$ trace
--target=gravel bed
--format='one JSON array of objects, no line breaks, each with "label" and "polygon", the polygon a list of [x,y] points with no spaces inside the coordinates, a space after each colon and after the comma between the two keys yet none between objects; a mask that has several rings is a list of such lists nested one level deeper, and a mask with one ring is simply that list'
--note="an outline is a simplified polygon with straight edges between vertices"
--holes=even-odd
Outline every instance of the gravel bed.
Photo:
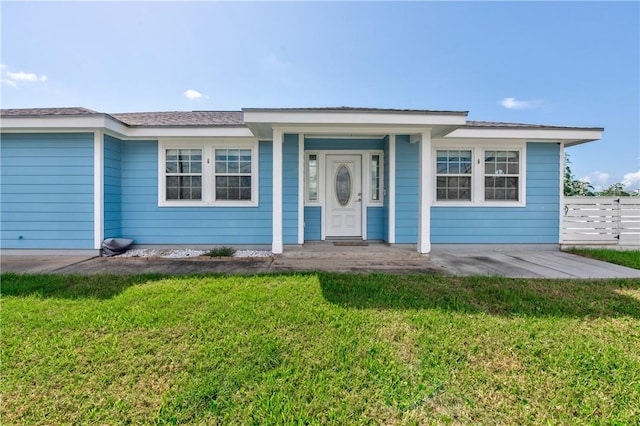
[{"label": "gravel bed", "polygon": [[[203,256],[209,250],[185,249],[130,249],[124,253],[113,257],[120,257],[124,258],[139,257],[182,258],[186,258]],[[266,257],[271,257],[272,255],[271,251],[257,250],[237,250],[233,257],[243,258]]]}]

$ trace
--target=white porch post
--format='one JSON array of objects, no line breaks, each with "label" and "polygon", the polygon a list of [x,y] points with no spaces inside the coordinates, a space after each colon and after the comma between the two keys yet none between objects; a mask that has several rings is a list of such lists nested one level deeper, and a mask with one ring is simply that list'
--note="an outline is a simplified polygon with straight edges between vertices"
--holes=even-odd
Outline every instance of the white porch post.
[{"label": "white porch post", "polygon": [[283,251],[283,191],[283,135],[281,129],[273,129],[273,173],[272,182],[273,188],[272,211],[272,252],[275,254],[281,254]]},{"label": "white porch post", "polygon": [[97,129],[94,133],[94,192],[94,249],[100,249],[104,235],[104,132]]},{"label": "white porch post", "polygon": [[298,208],[298,244],[304,244],[304,203],[305,197],[304,193],[305,187],[305,168],[306,166],[304,150],[304,134],[299,132],[298,137]]},{"label": "white porch post", "polygon": [[396,134],[389,134],[389,147],[388,154],[389,168],[388,175],[389,173],[388,192],[388,244],[395,244],[395,214],[396,210],[395,201],[396,190],[395,192],[396,178]]},{"label": "white porch post", "polygon": [[431,156],[431,129],[421,133],[419,149],[419,178],[420,182],[419,187],[419,230],[417,248],[418,253],[429,253],[431,249],[430,234],[430,214],[431,200],[430,193],[432,189]]}]

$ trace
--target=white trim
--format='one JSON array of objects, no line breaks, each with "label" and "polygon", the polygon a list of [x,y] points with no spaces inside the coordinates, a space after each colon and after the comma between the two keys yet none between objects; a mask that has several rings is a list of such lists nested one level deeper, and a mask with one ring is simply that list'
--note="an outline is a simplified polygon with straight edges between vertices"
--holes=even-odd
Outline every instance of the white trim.
[{"label": "white trim", "polygon": [[563,140],[559,145],[560,153],[560,165],[559,188],[559,197],[560,201],[559,208],[559,222],[558,224],[559,228],[558,237],[559,239],[558,244],[562,243],[562,231],[564,228],[564,218],[565,214],[564,209],[565,204],[564,185],[565,161],[566,156],[565,149],[565,144]]},{"label": "white trim", "polygon": [[80,131],[93,132],[96,128],[113,133],[119,137],[146,138],[156,139],[160,137],[255,137],[248,127],[130,127],[115,119],[105,114],[94,114],[96,115],[76,116],[17,117],[0,117],[0,126],[3,132],[21,133],[26,132],[72,132]]},{"label": "white trim", "polygon": [[[374,207],[380,207],[384,205],[384,150],[368,150],[367,165],[367,171],[366,175],[368,184],[367,195],[367,206]],[[372,200],[371,175],[371,166],[372,158],[375,154],[379,156],[378,184],[379,194],[378,193],[379,200]]]},{"label": "white trim", "polygon": [[[430,164],[432,172],[431,180],[431,201],[433,207],[526,207],[526,193],[527,171],[526,167],[527,153],[525,141],[471,141],[457,140],[453,142],[440,140],[433,141],[431,151],[432,158]],[[437,200],[436,185],[437,181],[435,178],[437,170],[437,150],[461,149],[470,150],[472,154],[472,171],[471,175],[472,187],[471,201],[459,201]],[[519,201],[484,201],[484,152],[488,150],[514,150],[519,152]]]},{"label": "white trim", "polygon": [[348,111],[256,111],[244,110],[244,117],[245,123],[271,123],[304,124],[387,124],[420,125],[466,125],[466,113],[457,112],[401,113],[403,112],[365,111],[358,112]]},{"label": "white trim", "polygon": [[104,236],[104,141],[103,132],[100,130],[95,130],[94,133],[94,215],[94,249],[100,249]]},{"label": "white trim", "polygon": [[319,151],[315,150],[303,151],[304,159],[304,206],[321,206],[320,189],[320,184],[321,183],[317,182],[317,189],[316,200],[309,200],[309,189],[308,184],[309,174],[308,172],[309,158],[312,154],[316,156],[316,179],[320,180],[320,155]]},{"label": "white trim", "polygon": [[431,252],[430,233],[430,220],[431,198],[428,194],[432,187],[432,168],[430,158],[432,153],[431,144],[431,133],[428,131],[422,133],[419,148],[419,218],[417,252],[424,254]]},{"label": "white trim", "polygon": [[[188,139],[160,138],[158,142],[158,207],[258,207],[259,203],[259,151],[257,138],[245,138],[229,143],[229,139],[220,139],[200,138]],[[252,195],[251,201],[215,200],[215,149],[250,149],[252,158],[252,171],[251,175]],[[166,200],[165,173],[165,160],[166,150],[171,148],[188,149],[202,149],[202,200]]]},{"label": "white trim", "polygon": [[396,179],[396,134],[389,134],[389,147],[388,151],[389,159],[389,179],[387,184],[389,189],[388,194],[388,244],[395,244],[395,212],[396,208],[395,197],[396,189],[395,191]]},{"label": "white trim", "polygon": [[503,128],[498,129],[494,128],[464,128],[457,129],[446,135],[446,139],[453,138],[470,138],[493,139],[517,139],[536,140],[540,139],[558,142],[563,139],[568,147],[569,146],[601,139],[603,131],[596,129],[525,129]]},{"label": "white trim", "polygon": [[283,132],[279,129],[274,128],[272,140],[273,146],[273,175],[272,180],[273,202],[272,225],[272,252],[275,254],[281,254],[283,251],[283,165]]},{"label": "white trim", "polygon": [[306,161],[306,157],[304,149],[305,138],[304,134],[300,133],[298,135],[298,244],[304,244],[304,216],[305,194],[305,190],[306,182],[305,177]]}]

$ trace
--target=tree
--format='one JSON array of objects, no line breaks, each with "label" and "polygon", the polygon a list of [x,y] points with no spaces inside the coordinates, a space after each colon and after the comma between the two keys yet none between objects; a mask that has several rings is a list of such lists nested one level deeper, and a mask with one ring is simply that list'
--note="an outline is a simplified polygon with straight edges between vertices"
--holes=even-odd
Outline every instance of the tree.
[{"label": "tree", "polygon": [[571,163],[568,154],[565,154],[564,175],[564,196],[595,196],[594,188],[591,183],[578,180],[572,173],[570,166]]},{"label": "tree", "polygon": [[621,183],[614,183],[604,190],[598,193],[597,195],[602,196],[631,196],[635,194],[633,194],[629,192],[624,189],[624,185]]}]

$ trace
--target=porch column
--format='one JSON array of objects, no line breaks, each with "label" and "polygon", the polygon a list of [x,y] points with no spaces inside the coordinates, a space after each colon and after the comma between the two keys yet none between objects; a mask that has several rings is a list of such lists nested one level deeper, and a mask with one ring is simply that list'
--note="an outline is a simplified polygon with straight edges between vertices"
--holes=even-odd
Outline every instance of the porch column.
[{"label": "porch column", "polygon": [[417,247],[418,253],[429,253],[431,249],[430,234],[430,215],[431,199],[430,194],[432,190],[431,149],[431,131],[430,129],[421,133],[419,150],[419,229]]},{"label": "porch column", "polygon": [[272,163],[273,167],[272,184],[273,195],[272,204],[272,252],[275,254],[281,254],[283,251],[283,165],[283,135],[281,130],[277,129],[273,129],[273,156]]},{"label": "porch column", "polygon": [[389,139],[388,159],[389,169],[388,174],[389,178],[388,185],[388,244],[395,244],[395,215],[396,205],[395,200],[396,190],[395,192],[396,181],[395,177],[396,173],[396,134],[389,134]]}]

